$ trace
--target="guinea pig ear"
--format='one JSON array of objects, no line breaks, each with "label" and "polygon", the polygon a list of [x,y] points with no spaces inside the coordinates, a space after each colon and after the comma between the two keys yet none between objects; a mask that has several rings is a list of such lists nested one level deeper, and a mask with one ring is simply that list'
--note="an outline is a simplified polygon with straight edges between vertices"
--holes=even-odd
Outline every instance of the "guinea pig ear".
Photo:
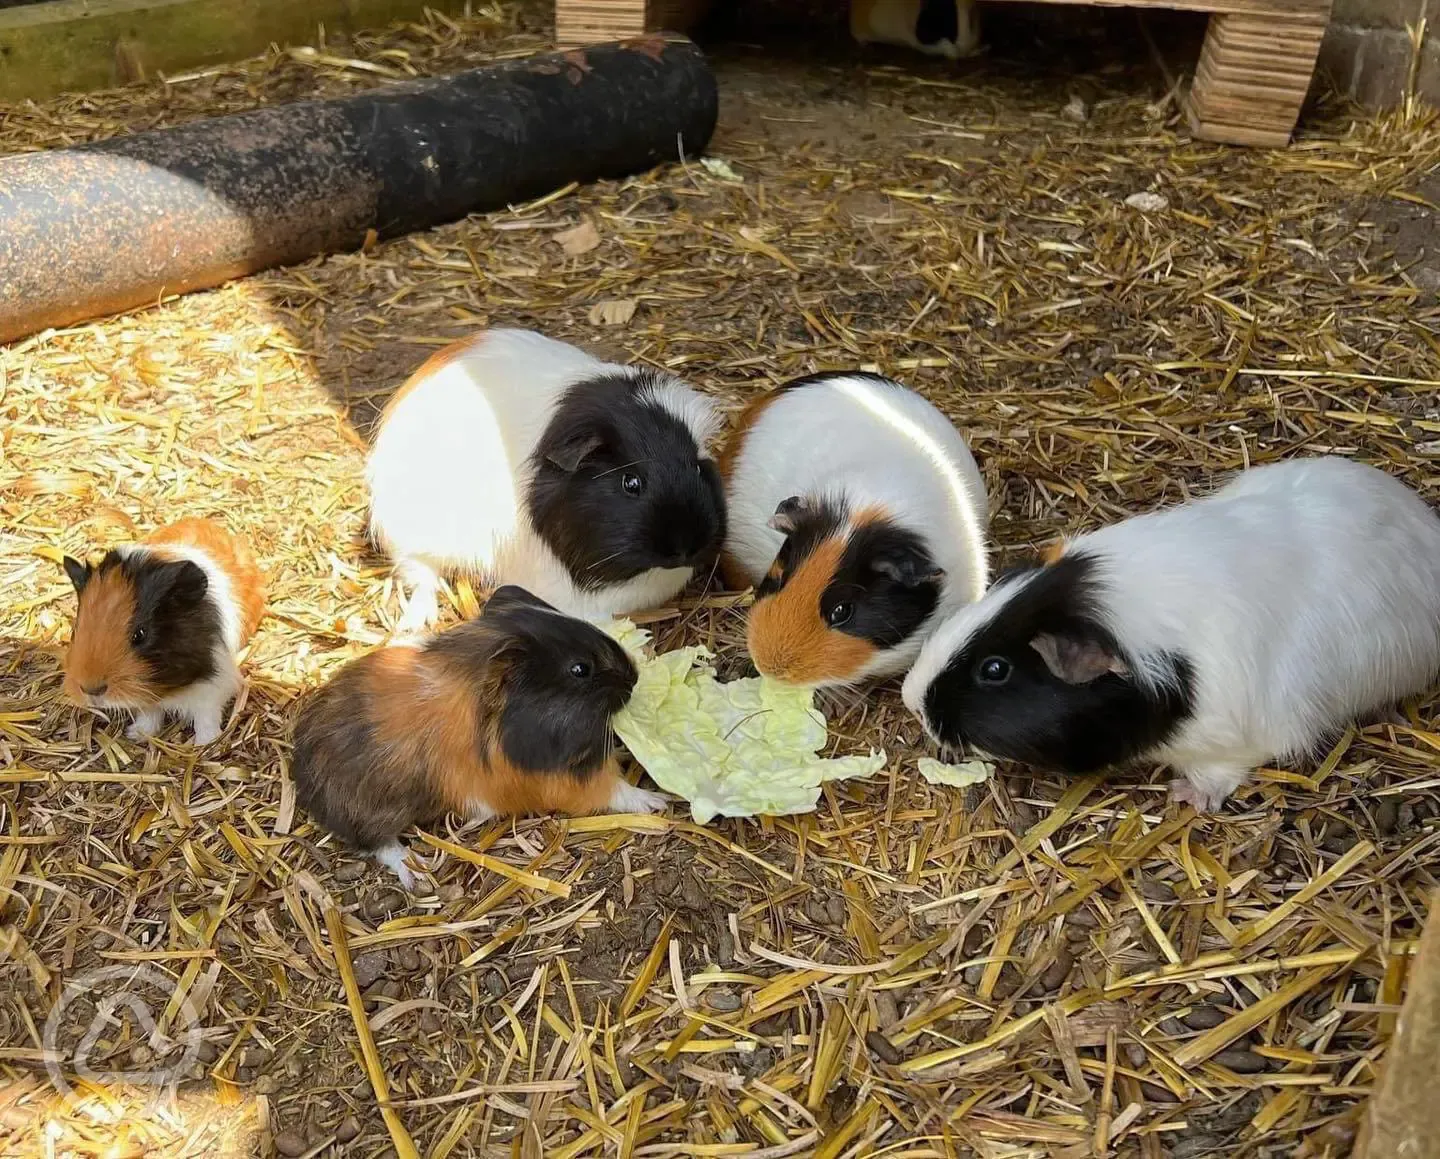
[{"label": "guinea pig ear", "polygon": [[62,561],[65,572],[71,581],[78,595],[82,592],[92,574],[92,569],[88,563],[83,563],[69,556],[65,556]]},{"label": "guinea pig ear", "polygon": [[1030,646],[1038,652],[1053,675],[1068,684],[1087,684],[1108,673],[1124,676],[1129,674],[1128,666],[1097,640],[1065,635],[1042,633],[1031,640]]},{"label": "guinea pig ear", "polygon": [[601,447],[605,441],[597,431],[582,429],[546,449],[544,453],[545,459],[567,473],[574,473],[584,460]]},{"label": "guinea pig ear", "polygon": [[943,578],[945,572],[929,558],[927,553],[909,549],[897,549],[870,559],[870,570],[908,588],[913,588],[925,583],[937,581]]},{"label": "guinea pig ear", "polygon": [[805,511],[807,506],[805,500],[799,496],[790,496],[780,502],[768,523],[769,528],[789,536],[795,529],[797,520]]},{"label": "guinea pig ear", "polygon": [[505,585],[495,590],[487,601],[482,611],[482,615],[505,612],[519,608],[528,608],[549,611],[555,610],[552,606],[524,588],[517,585]]},{"label": "guinea pig ear", "polygon": [[192,607],[200,603],[208,589],[208,577],[202,568],[190,560],[177,560],[165,562],[152,570],[141,573],[140,586],[142,599],[148,596],[153,606],[163,599],[183,607]]}]

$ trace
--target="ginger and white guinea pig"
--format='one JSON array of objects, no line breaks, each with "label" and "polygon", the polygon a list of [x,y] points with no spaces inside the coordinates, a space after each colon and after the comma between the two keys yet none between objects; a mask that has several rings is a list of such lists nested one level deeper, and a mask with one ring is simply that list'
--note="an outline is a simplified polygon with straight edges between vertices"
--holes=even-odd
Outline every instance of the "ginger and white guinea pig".
[{"label": "ginger and white guinea pig", "polygon": [[852,37],[859,43],[877,43],[910,48],[926,54],[956,59],[974,54],[980,46],[979,18],[972,0],[850,0],[850,25]]},{"label": "ginger and white guinea pig", "polygon": [[757,586],[747,625],[747,646],[760,673],[787,683],[819,687],[849,684],[906,670],[929,631],[943,616],[983,594],[988,577],[984,533],[988,507],[984,481],[961,435],[947,418],[919,394],[876,374],[838,372],[802,377],[758,398],[743,412],[722,457],[729,529],[722,560],[731,587]]},{"label": "ginger and white guinea pig", "polygon": [[997,581],[982,601],[958,612],[930,638],[903,686],[904,701],[938,743],[1077,775],[1139,760],[1168,764],[1180,777],[1171,784],[1175,797],[1202,810],[1217,808],[1262,762],[1307,756],[1353,719],[1384,711],[1430,686],[1440,671],[1440,518],[1411,489],[1377,469],[1336,457],[1303,458],[1249,469],[1208,498],[1145,514],[1069,540],[1047,565],[1021,568]]},{"label": "ginger and white guinea pig", "polygon": [[126,709],[135,715],[126,735],[137,741],[159,731],[168,712],[192,723],[195,744],[210,744],[220,735],[223,709],[242,687],[236,656],[252,636],[265,609],[264,580],[247,546],[213,520],[192,517],[164,527],[139,543],[115,547],[94,565],[65,556],[63,565],[77,592],[78,606],[71,642],[65,658],[64,690],[78,704],[103,709]]},{"label": "ginger and white guinea pig", "polygon": [[666,372],[606,363],[572,346],[526,331],[494,328],[438,352],[401,388],[381,418],[368,463],[372,535],[399,564],[401,578],[412,585],[403,626],[410,630],[435,622],[440,573],[469,574],[487,585],[519,584],[567,614],[598,620],[657,607],[676,595],[696,571],[712,565],[724,535],[724,502],[717,469],[707,449],[720,421],[711,402]]},{"label": "ginger and white guinea pig", "polygon": [[621,646],[592,624],[563,614],[525,590],[509,585],[496,591],[476,618],[418,642],[376,650],[348,664],[310,699],[296,720],[291,770],[299,804],[339,838],[376,856],[412,890],[416,883],[399,836],[406,828],[454,812],[476,820],[540,812],[588,813],[597,811],[648,812],[664,808],[664,798],[623,781],[613,751],[611,718],[629,701],[638,673]]}]

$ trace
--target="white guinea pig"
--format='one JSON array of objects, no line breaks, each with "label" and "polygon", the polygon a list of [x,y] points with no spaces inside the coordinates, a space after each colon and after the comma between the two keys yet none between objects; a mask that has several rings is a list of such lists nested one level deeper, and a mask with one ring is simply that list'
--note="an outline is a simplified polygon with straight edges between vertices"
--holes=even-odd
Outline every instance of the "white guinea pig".
[{"label": "white guinea pig", "polygon": [[850,23],[852,37],[859,43],[879,43],[910,48],[926,54],[956,59],[974,54],[980,45],[979,20],[972,0],[851,0]]},{"label": "white guinea pig", "polygon": [[436,621],[439,573],[467,573],[487,584],[518,584],[566,614],[595,619],[653,608],[676,595],[696,570],[712,564],[724,535],[723,493],[707,445],[718,429],[718,414],[707,399],[665,372],[606,363],[572,346],[526,331],[495,328],[439,351],[401,388],[382,415],[368,462],[372,534],[412,587],[402,627],[413,631]]},{"label": "white guinea pig", "polygon": [[904,699],[932,737],[945,746],[969,745],[991,755],[1077,775],[1141,759],[1173,766],[1175,797],[1202,810],[1215,808],[1264,761],[1305,756],[1353,719],[1386,709],[1429,686],[1440,671],[1440,517],[1406,486],[1376,469],[1336,457],[1300,459],[1251,469],[1208,498],[1130,519],[1069,541],[1048,565],[1023,568],[1000,579],[981,602],[959,612],[933,634],[904,684]]},{"label": "white guinea pig", "polygon": [[760,673],[788,683],[815,686],[839,685],[902,672],[917,655],[924,636],[945,614],[983,594],[987,580],[985,544],[986,494],[983,480],[961,435],[945,416],[918,394],[880,375],[844,372],[819,374],[794,381],[757,399],[743,413],[722,457],[730,525],[722,563],[731,586],[758,585],[746,628],[748,649]]}]

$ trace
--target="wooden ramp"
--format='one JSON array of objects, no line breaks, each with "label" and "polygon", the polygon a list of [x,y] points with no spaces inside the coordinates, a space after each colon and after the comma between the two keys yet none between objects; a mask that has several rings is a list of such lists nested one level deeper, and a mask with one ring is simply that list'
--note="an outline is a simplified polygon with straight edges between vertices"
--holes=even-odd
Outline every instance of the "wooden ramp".
[{"label": "wooden ramp", "polygon": [[[1194,134],[1201,139],[1242,145],[1284,147],[1290,140],[1310,83],[1330,13],[1331,0],[1045,0],[1054,3],[1100,3],[1109,6],[1173,8],[1209,12],[1211,16],[1186,108]],[[556,0],[556,30],[561,47],[576,47],[663,29],[686,32],[706,7],[706,0]]]}]

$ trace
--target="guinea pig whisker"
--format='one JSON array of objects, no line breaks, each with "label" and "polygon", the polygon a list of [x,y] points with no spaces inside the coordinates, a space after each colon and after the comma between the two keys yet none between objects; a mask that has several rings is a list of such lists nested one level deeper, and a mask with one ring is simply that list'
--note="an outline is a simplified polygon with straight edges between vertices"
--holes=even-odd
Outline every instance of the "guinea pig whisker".
[{"label": "guinea pig whisker", "polygon": [[627,463],[621,464],[611,469],[599,473],[595,478],[603,478],[609,475],[640,465],[648,464],[653,460],[646,458],[631,461]]},{"label": "guinea pig whisker", "polygon": [[591,562],[587,567],[586,571],[593,571],[619,556],[623,551],[617,551],[600,559]]}]

